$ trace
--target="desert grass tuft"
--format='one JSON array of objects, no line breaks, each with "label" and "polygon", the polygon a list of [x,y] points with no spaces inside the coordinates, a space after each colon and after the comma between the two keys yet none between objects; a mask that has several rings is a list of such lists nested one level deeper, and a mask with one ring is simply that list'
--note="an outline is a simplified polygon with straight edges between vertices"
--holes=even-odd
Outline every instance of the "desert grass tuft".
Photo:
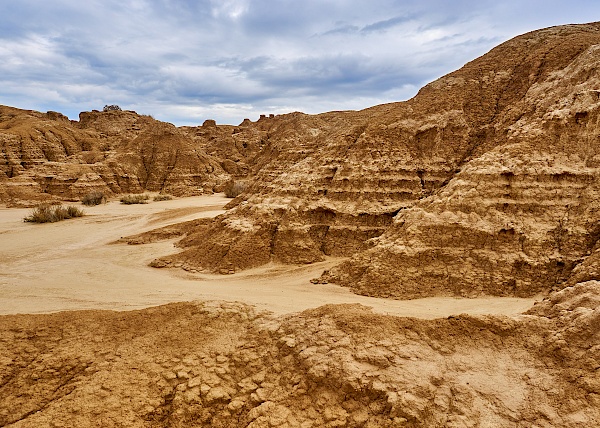
[{"label": "desert grass tuft", "polygon": [[104,203],[106,203],[107,199],[105,194],[103,192],[99,191],[95,191],[87,194],[83,197],[81,201],[83,205],[89,206],[93,206],[98,205]]},{"label": "desert grass tuft", "polygon": [[155,201],[166,201],[171,200],[174,198],[170,195],[166,194],[159,194],[152,199]]},{"label": "desert grass tuft", "polygon": [[145,194],[131,194],[121,197],[120,202],[123,204],[144,204],[148,203],[149,197],[150,199],[149,195]]},{"label": "desert grass tuft", "polygon": [[24,222],[41,223],[50,223],[72,218],[81,217],[85,214],[80,208],[73,206],[69,206],[65,207],[61,205],[41,204],[31,210],[31,214],[24,218]]}]

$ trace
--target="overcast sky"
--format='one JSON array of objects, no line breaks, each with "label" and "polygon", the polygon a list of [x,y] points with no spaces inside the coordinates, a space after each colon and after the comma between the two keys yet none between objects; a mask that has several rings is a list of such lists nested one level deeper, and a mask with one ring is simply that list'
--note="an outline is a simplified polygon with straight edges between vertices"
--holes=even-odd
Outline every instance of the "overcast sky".
[{"label": "overcast sky", "polygon": [[76,120],[79,113],[112,104],[179,125],[197,125],[210,118],[220,123],[239,124],[245,117],[255,120],[262,114],[296,111],[315,113],[333,110],[360,109],[382,103],[409,99],[425,84],[460,67],[500,43],[521,33],[549,26],[600,20],[600,1],[456,0],[108,0],[0,0],[0,104],[43,111],[56,110]]}]

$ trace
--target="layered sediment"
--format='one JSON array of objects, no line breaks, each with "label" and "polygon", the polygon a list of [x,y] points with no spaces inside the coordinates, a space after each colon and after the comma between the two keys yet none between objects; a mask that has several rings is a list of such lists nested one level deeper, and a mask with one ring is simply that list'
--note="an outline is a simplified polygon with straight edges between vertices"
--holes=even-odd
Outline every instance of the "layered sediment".
[{"label": "layered sediment", "polygon": [[232,202],[230,211],[181,243],[185,250],[181,254],[157,260],[153,265],[164,266],[175,263],[220,272],[232,272],[274,261],[288,263],[310,263],[331,256],[356,256],[321,278],[345,285],[362,294],[401,298],[435,295],[472,295],[483,294],[528,296],[561,286],[573,268],[591,252],[599,229],[595,213],[598,193],[598,62],[599,24],[556,27],[525,34],[503,44],[460,69],[424,87],[417,96],[407,102],[387,104],[356,112],[335,112],[312,116],[297,114],[280,116],[268,131],[266,143],[254,162],[255,177],[247,192]]},{"label": "layered sediment", "polygon": [[597,217],[600,186],[600,141],[598,85],[599,48],[595,45],[587,48],[563,68],[550,73],[532,85],[513,110],[518,109],[524,113],[506,129],[505,143],[468,162],[443,189],[396,217],[394,223],[371,249],[336,268],[326,276],[333,281],[352,287],[356,292],[372,295],[406,298],[443,294],[471,296],[481,294],[527,296],[564,286],[573,268],[590,255],[600,235],[600,224]]},{"label": "layered sediment", "polygon": [[157,191],[182,196],[212,192],[219,189],[231,177],[221,166],[222,161],[206,154],[189,135],[169,124],[157,121],[150,117],[127,111],[91,112],[81,113],[79,122],[71,121],[61,114],[52,112],[42,113],[0,106],[0,201],[10,204],[21,204],[39,200],[64,199],[79,199],[91,191],[100,191],[109,196],[124,193],[139,193],[145,191]]}]

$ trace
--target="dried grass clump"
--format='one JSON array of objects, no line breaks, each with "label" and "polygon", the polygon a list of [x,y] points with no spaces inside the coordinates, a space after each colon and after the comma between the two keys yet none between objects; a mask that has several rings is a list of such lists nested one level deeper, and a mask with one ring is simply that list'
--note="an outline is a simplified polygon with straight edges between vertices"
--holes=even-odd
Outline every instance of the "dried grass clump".
[{"label": "dried grass clump", "polygon": [[153,198],[154,201],[165,201],[172,200],[173,198],[172,196],[167,194],[162,194],[164,195],[158,195]]},{"label": "dried grass clump", "polygon": [[31,210],[30,215],[24,218],[24,222],[41,223],[49,223],[77,217],[81,217],[85,214],[80,208],[73,206],[52,205],[46,204],[41,204]]},{"label": "dried grass clump", "polygon": [[98,205],[104,203],[106,203],[107,199],[105,194],[103,192],[99,191],[95,191],[87,194],[83,197],[81,203],[87,206],[93,206]]},{"label": "dried grass clump", "polygon": [[226,198],[234,198],[238,196],[247,189],[247,184],[245,181],[231,180],[225,184],[224,191]]},{"label": "dried grass clump", "polygon": [[119,201],[123,204],[144,204],[148,203],[149,197],[150,199],[149,195],[145,194],[131,194],[123,196]]}]

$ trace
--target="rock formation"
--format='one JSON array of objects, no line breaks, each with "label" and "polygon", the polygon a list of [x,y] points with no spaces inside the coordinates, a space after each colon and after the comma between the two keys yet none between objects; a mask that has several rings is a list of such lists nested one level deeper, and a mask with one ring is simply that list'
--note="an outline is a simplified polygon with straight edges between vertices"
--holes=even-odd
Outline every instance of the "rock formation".
[{"label": "rock formation", "polygon": [[426,86],[411,100],[354,112],[333,112],[313,116],[296,113],[243,122],[238,126],[219,126],[208,120],[200,127],[178,128],[132,112],[84,112],[76,123],[56,112],[38,113],[0,106],[0,201],[14,204],[44,198],[77,198],[93,189],[113,193],[153,190],[183,195],[220,189],[226,180],[252,177],[247,191],[232,201],[230,211],[212,221],[203,218],[122,239],[134,245],[182,236],[183,253],[154,261],[155,266],[180,265],[228,273],[270,262],[309,263],[327,256],[353,256],[321,277],[350,287],[357,293],[397,298],[439,295],[530,295],[543,292],[549,295],[520,317],[455,315],[446,319],[426,320],[379,315],[360,305],[328,305],[301,313],[277,317],[240,303],[212,302],[179,303],[131,312],[85,311],[0,317],[0,426],[19,428],[47,426],[214,427],[554,427],[600,427],[600,124],[600,24],[549,28],[517,37],[451,74]]},{"label": "rock formation", "polygon": [[182,240],[183,253],[156,260],[154,266],[182,265],[196,269],[229,273],[274,261],[286,263],[311,263],[329,256],[354,256],[321,278],[348,286],[358,293],[404,298],[434,295],[472,295],[482,294],[526,296],[562,287],[573,269],[593,251],[600,229],[597,219],[599,181],[598,70],[600,23],[556,27],[525,34],[501,45],[457,71],[427,85],[410,101],[382,105],[356,112],[333,112],[316,115],[293,113],[243,121],[239,126],[223,126],[207,119],[202,126],[178,128],[128,111],[85,112],[76,123],[57,113],[28,112],[5,107],[0,110],[0,201],[11,203],[48,197],[77,198],[94,189],[112,194],[150,190],[185,195],[222,190],[229,179],[249,179],[246,192],[231,202],[229,212]]},{"label": "rock formation", "polygon": [[247,192],[233,202],[231,211],[181,243],[187,250],[154,263],[161,267],[175,261],[213,271],[230,272],[274,261],[289,263],[310,263],[328,256],[355,256],[322,278],[345,285],[362,294],[407,298],[431,295],[530,295],[562,285],[574,267],[593,250],[600,228],[596,217],[599,186],[598,76],[600,24],[560,26],[525,34],[503,44],[460,69],[424,87],[417,96],[407,102],[382,105],[358,112],[334,112],[313,116],[298,113],[271,118],[264,147],[254,160],[255,177]]},{"label": "rock formation", "polygon": [[599,78],[600,50],[591,36],[596,34],[595,26],[553,28],[523,36],[510,42],[508,47],[517,52],[519,45],[539,46],[548,51],[536,72],[528,74],[530,87],[499,116],[491,134],[502,134],[496,146],[466,164],[443,189],[397,216],[393,224],[371,249],[338,267],[328,276],[337,282],[352,286],[357,292],[383,296],[406,297],[446,294],[470,295],[482,293],[498,295],[530,295],[561,286],[575,266],[591,253],[600,235],[599,210],[600,175]]},{"label": "rock formation", "polygon": [[144,191],[160,191],[177,195],[190,195],[212,192],[231,177],[221,166],[222,160],[206,154],[190,136],[171,125],[129,111],[87,112],[81,113],[79,122],[72,121],[58,113],[50,112],[46,114],[7,107],[0,108],[0,200],[11,205],[44,199],[78,199],[92,191],[102,191],[109,195],[124,193],[138,193]]}]

